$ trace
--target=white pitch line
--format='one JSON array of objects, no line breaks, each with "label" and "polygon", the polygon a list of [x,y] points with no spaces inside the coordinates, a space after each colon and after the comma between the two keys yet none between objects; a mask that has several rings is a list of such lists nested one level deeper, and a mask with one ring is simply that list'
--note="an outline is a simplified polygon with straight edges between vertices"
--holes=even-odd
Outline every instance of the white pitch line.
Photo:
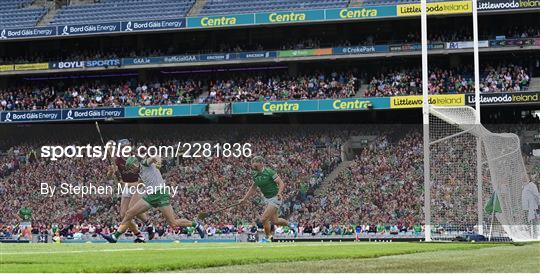
[{"label": "white pitch line", "polygon": [[143,248],[137,248],[133,249],[114,249],[94,250],[76,250],[56,251],[45,251],[25,252],[10,252],[6,253],[0,252],[0,255],[12,255],[23,254],[27,255],[32,254],[57,254],[78,253],[82,253],[103,252],[115,252],[136,251],[141,251],[146,250]]},{"label": "white pitch line", "polygon": [[0,255],[20,255],[43,254],[65,254],[84,253],[107,252],[120,252],[143,251],[156,251],[179,250],[190,250],[213,249],[241,249],[264,248],[282,248],[295,246],[299,247],[306,246],[328,246],[349,245],[353,245],[353,243],[344,243],[340,244],[332,243],[303,243],[299,245],[297,244],[270,244],[272,245],[265,244],[238,246],[198,246],[184,247],[162,248],[147,248],[139,247],[141,248],[119,249],[81,250],[71,250],[45,251],[41,251],[11,252],[0,252]]}]

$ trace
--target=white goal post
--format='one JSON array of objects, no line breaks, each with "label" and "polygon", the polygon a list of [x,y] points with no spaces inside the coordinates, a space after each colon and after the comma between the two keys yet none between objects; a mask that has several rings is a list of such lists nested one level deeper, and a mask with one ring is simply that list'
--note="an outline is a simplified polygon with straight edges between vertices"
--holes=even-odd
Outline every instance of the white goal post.
[{"label": "white goal post", "polygon": [[[429,183],[425,185],[425,195],[430,198],[425,202],[426,224],[426,240],[450,240],[466,234],[480,234],[491,240],[504,240],[523,241],[540,240],[540,229],[537,219],[530,220],[528,213],[523,207],[523,187],[530,182],[522,155],[519,136],[511,133],[493,133],[477,122],[475,109],[467,106],[453,107],[443,107],[429,106],[429,174]],[[478,181],[478,170],[482,179]]]},{"label": "white goal post", "polygon": [[424,206],[425,240],[452,240],[467,234],[475,237],[479,235],[486,236],[490,240],[504,240],[523,241],[540,240],[539,219],[535,211],[538,205],[538,192],[537,187],[528,176],[522,155],[519,136],[509,133],[494,133],[488,130],[481,124],[479,51],[478,46],[478,17],[477,0],[472,0],[475,108],[466,106],[452,107],[436,107],[429,104],[428,75],[428,35],[427,0],[421,0],[420,6],[421,14],[422,73],[424,175]]}]

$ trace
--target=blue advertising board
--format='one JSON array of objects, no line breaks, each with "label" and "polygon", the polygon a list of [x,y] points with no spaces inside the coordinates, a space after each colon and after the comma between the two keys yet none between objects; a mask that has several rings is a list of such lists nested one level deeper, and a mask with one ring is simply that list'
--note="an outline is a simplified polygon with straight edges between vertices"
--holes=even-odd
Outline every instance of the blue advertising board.
[{"label": "blue advertising board", "polygon": [[120,66],[121,64],[121,60],[119,59],[109,59],[105,60],[97,60],[75,61],[53,62],[49,62],[49,69],[78,69],[82,68],[103,67],[107,67]]},{"label": "blue advertising board", "polygon": [[110,23],[97,23],[87,24],[67,25],[57,26],[57,34],[61,36],[79,35],[84,34],[103,33],[107,33],[120,32],[121,22],[114,22]]},{"label": "blue advertising board", "polygon": [[61,116],[62,114],[60,110],[38,110],[36,111],[22,111],[2,112],[0,115],[0,121],[4,123],[30,122],[45,121],[56,121],[61,120]]},{"label": "blue advertising board", "polygon": [[278,57],[278,52],[274,51],[263,51],[259,52],[253,52],[231,53],[202,54],[200,55],[196,54],[188,55],[178,55],[159,57],[151,57],[129,58],[125,58],[121,59],[122,66],[144,65],[149,64],[163,64],[200,62],[219,61],[225,61],[241,59],[265,59],[274,58]]},{"label": "blue advertising board", "polygon": [[89,60],[85,61],[84,66],[88,68],[95,67],[103,67],[120,66],[121,64],[121,60],[119,59],[107,59],[105,60]]},{"label": "blue advertising board", "polygon": [[142,57],[138,58],[122,58],[122,65],[137,65],[156,64],[161,64],[163,60],[163,57]]},{"label": "blue advertising board", "polygon": [[83,61],[66,61],[64,62],[50,62],[49,65],[49,69],[71,69],[84,68],[85,66],[85,62]]},{"label": "blue advertising board", "polygon": [[380,53],[384,53],[389,52],[389,46],[387,45],[374,45],[372,46],[361,46],[345,47],[341,47],[333,48],[332,50],[332,54],[335,55],[354,55],[361,54]]},{"label": "blue advertising board", "polygon": [[98,108],[94,109],[70,109],[62,110],[62,120],[96,120],[114,118],[124,118],[124,108]]},{"label": "blue advertising board", "polygon": [[163,57],[163,63],[183,63],[196,62],[200,61],[200,59],[199,55],[175,55],[173,56],[167,56]]},{"label": "blue advertising board", "polygon": [[153,30],[176,29],[181,29],[186,27],[186,18],[180,18],[178,19],[151,20],[133,21],[121,22],[121,31],[123,32],[144,31]]},{"label": "blue advertising board", "polygon": [[246,52],[238,53],[238,58],[241,59],[257,59],[272,58],[276,58],[278,54],[276,51],[263,51],[259,52]]},{"label": "blue advertising board", "polygon": [[31,38],[36,37],[51,37],[57,35],[57,27],[35,27],[33,28],[25,28],[3,29],[0,32],[0,40],[11,39]]},{"label": "blue advertising board", "polygon": [[224,53],[222,54],[206,54],[200,55],[200,60],[203,61],[223,61],[237,59],[237,54],[235,53]]},{"label": "blue advertising board", "polygon": [[90,108],[88,109],[75,109],[53,110],[16,111],[6,112],[0,113],[0,121],[4,123],[37,122],[44,122],[68,120],[98,120],[112,118],[124,118],[124,108]]}]

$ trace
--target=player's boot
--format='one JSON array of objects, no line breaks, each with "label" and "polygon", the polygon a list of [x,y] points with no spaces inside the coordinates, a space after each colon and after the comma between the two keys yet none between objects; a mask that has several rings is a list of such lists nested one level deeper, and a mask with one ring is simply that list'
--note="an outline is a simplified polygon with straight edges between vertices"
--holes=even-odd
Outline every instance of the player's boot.
[{"label": "player's boot", "polygon": [[113,234],[108,235],[102,234],[100,233],[101,236],[110,243],[116,243],[117,241],[117,240],[114,236]]},{"label": "player's boot", "polygon": [[273,240],[273,236],[267,236],[260,241],[262,243],[271,243]]},{"label": "player's boot", "polygon": [[205,238],[206,234],[204,227],[200,222],[196,221],[195,221],[196,223],[195,228],[201,239],[204,238]]},{"label": "player's boot", "polygon": [[139,230],[137,233],[134,233],[135,238],[134,243],[145,243],[145,239],[143,235]]},{"label": "player's boot", "polygon": [[134,243],[145,243],[145,241],[144,237],[140,236],[142,237],[136,237],[134,241]]}]

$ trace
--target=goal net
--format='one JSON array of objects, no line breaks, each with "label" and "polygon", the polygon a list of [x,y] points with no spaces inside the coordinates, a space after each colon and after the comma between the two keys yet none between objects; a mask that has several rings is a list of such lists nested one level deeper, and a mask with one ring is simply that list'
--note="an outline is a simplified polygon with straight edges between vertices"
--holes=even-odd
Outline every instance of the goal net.
[{"label": "goal net", "polygon": [[470,107],[440,107],[430,106],[429,113],[429,177],[430,181],[425,192],[430,194],[429,203],[425,204],[427,228],[431,230],[425,234],[433,240],[451,240],[472,235],[482,235],[491,240],[506,240],[521,241],[540,240],[538,224],[528,220],[528,215],[522,206],[522,189],[529,181],[522,155],[519,136],[509,133],[493,133],[480,124],[476,124],[475,110]]}]

